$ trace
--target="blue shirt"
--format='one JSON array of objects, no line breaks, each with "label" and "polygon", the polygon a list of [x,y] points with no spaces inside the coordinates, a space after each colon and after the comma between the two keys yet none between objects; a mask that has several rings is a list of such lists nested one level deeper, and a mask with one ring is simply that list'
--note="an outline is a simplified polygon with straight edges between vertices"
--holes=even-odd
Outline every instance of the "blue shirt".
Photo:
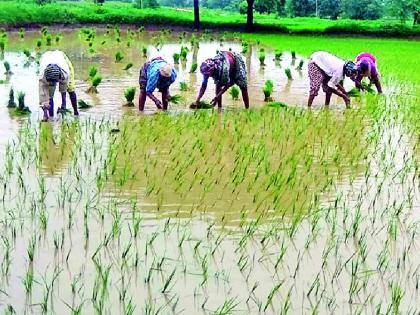
[{"label": "blue shirt", "polygon": [[161,80],[160,77],[160,68],[162,65],[167,63],[166,61],[162,60],[154,60],[156,61],[152,61],[148,67],[147,72],[147,76],[146,93],[153,93],[157,87],[160,91],[165,90],[176,80],[177,75],[175,70],[173,68],[171,76],[168,80]]}]

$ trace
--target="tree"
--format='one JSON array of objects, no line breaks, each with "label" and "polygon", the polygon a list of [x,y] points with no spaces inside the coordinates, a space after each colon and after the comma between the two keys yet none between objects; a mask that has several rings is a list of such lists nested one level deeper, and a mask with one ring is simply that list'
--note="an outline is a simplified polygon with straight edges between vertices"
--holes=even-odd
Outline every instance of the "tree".
[{"label": "tree", "polygon": [[315,13],[315,0],[286,0],[285,9],[285,10],[288,15],[293,17],[298,16],[307,16],[314,15]]},{"label": "tree", "polygon": [[342,7],[345,17],[352,19],[369,20],[373,20],[382,17],[383,13],[383,4],[382,0],[356,0],[358,1],[350,0],[342,0]]},{"label": "tree", "polygon": [[418,22],[419,24],[418,18],[420,11],[420,0],[386,0],[385,5],[386,11],[392,16],[400,18],[402,23],[412,17],[415,26]]},{"label": "tree", "polygon": [[194,0],[194,27],[196,30],[200,29],[200,22],[199,5],[199,0]]},{"label": "tree", "polygon": [[340,0],[321,0],[319,6],[319,16],[323,18],[329,18],[335,20],[337,19],[341,11],[341,7]]},{"label": "tree", "polygon": [[253,14],[254,4],[255,0],[247,0],[248,5],[247,12],[247,21],[246,28],[248,31],[252,31],[253,29]]}]

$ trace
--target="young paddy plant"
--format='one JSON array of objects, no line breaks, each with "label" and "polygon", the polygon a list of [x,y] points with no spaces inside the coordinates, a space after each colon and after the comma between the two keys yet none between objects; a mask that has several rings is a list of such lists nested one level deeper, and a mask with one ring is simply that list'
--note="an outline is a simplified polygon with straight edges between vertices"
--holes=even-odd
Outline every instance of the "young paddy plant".
[{"label": "young paddy plant", "polygon": [[263,88],[264,98],[265,103],[266,102],[273,102],[273,98],[271,97],[271,93],[272,95],[274,85],[272,81],[271,80],[266,80]]},{"label": "young paddy plant", "polygon": [[136,90],[136,88],[134,87],[128,87],[124,92],[124,96],[126,100],[126,102],[124,106],[133,107],[134,105],[133,101],[135,96]]}]

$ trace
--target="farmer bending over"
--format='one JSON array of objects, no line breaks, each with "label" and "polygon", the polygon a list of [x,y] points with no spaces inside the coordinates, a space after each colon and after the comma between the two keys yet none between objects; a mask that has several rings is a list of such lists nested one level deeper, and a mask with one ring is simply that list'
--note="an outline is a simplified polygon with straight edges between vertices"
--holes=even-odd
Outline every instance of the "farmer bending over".
[{"label": "farmer bending over", "polygon": [[350,99],[342,85],[342,81],[344,80],[345,76],[349,77],[353,77],[357,75],[356,65],[351,61],[345,61],[328,52],[318,51],[311,55],[308,65],[308,72],[310,83],[310,90],[308,102],[308,107],[311,107],[314,99],[317,96],[321,86],[326,95],[325,104],[327,107],[330,103],[332,94],[335,94],[341,97],[345,102],[347,108],[350,108]]},{"label": "farmer bending over", "polygon": [[371,84],[373,83],[376,87],[378,93],[382,93],[382,87],[379,78],[379,73],[377,68],[376,59],[372,54],[365,52],[361,52],[356,58],[356,63],[358,74],[351,79],[355,82],[356,87],[360,90],[365,90],[361,83],[362,80],[367,76],[370,80]]},{"label": "farmer bending over", "polygon": [[[139,105],[139,110],[143,112],[147,96],[154,102],[158,109],[168,110],[168,102],[170,97],[169,90],[170,85],[176,80],[177,74],[172,65],[168,64],[162,57],[158,57],[152,59],[144,64],[140,71],[139,82],[140,86]],[[162,94],[162,102],[154,96],[153,92],[157,88]]]},{"label": "farmer bending over", "polygon": [[205,60],[201,65],[200,70],[204,77],[196,102],[197,107],[207,88],[208,80],[210,77],[214,80],[216,87],[216,95],[211,103],[214,107],[217,104],[220,109],[222,106],[222,95],[231,87],[236,84],[241,90],[245,108],[249,108],[249,99],[247,87],[247,70],[245,64],[241,55],[233,52],[223,51],[213,58]]},{"label": "farmer bending over", "polygon": [[73,109],[75,115],[79,115],[77,104],[77,97],[75,91],[75,82],[74,69],[72,64],[64,52],[56,50],[57,51],[48,51],[43,54],[40,60],[40,72],[41,76],[39,80],[39,102],[44,114],[43,121],[48,121],[48,118],[54,116],[54,101],[53,99],[57,83],[58,83],[62,99],[61,110],[66,110],[66,92],[68,92]]}]

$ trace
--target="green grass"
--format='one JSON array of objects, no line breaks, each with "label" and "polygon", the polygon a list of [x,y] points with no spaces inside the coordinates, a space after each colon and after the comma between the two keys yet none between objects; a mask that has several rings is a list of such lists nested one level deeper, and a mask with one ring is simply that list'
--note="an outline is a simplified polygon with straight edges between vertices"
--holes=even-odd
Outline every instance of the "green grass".
[{"label": "green grass", "polygon": [[[52,24],[56,23],[73,24],[87,24],[91,23],[102,24],[124,24],[178,26],[191,27],[193,23],[193,14],[191,10],[169,8],[147,9],[137,9],[132,4],[124,3],[107,2],[100,7],[90,3],[61,2],[38,6],[34,4],[11,1],[0,2],[0,25],[5,26],[17,27],[38,24]],[[264,15],[255,13],[255,29],[274,32],[318,34],[322,33],[329,34],[345,33],[354,34],[364,34],[388,36],[415,36],[420,35],[420,27],[411,27],[411,20],[404,24],[394,20],[361,21],[347,20],[331,20],[315,18],[279,18],[274,15]],[[201,9],[201,16],[202,28],[209,28],[239,29],[245,25],[246,17],[238,13],[217,10]]]}]

